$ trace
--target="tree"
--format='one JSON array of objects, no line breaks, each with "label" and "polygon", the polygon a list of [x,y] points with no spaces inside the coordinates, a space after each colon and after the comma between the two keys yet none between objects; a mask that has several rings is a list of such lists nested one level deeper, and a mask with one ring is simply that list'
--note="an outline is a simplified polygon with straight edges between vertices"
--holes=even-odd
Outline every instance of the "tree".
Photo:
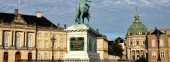
[{"label": "tree", "polygon": [[113,44],[109,46],[109,49],[112,54],[117,56],[122,57],[123,53],[123,49],[121,45],[117,42],[114,42]]}]

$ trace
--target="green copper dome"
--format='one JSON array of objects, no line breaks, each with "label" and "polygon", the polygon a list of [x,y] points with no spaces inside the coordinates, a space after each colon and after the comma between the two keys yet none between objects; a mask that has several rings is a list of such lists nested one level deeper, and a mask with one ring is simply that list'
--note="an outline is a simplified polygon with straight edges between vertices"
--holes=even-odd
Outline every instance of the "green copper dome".
[{"label": "green copper dome", "polygon": [[145,25],[141,23],[139,17],[139,15],[136,11],[135,17],[134,15],[135,20],[132,25],[128,28],[127,35],[146,35],[147,33],[147,29]]}]

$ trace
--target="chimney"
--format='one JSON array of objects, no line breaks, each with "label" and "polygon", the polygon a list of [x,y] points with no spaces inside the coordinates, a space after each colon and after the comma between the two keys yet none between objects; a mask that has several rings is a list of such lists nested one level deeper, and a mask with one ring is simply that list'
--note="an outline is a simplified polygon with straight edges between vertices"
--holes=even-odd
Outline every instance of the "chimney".
[{"label": "chimney", "polygon": [[19,10],[17,9],[13,10],[15,11],[15,15],[18,15],[19,14]]},{"label": "chimney", "polygon": [[166,34],[166,31],[164,31],[164,34]]},{"label": "chimney", "polygon": [[64,28],[66,28],[66,24],[64,24]]},{"label": "chimney", "polygon": [[59,22],[57,26],[59,27],[60,26]]},{"label": "chimney", "polygon": [[41,18],[42,15],[40,11],[37,11],[36,14],[37,18]]}]

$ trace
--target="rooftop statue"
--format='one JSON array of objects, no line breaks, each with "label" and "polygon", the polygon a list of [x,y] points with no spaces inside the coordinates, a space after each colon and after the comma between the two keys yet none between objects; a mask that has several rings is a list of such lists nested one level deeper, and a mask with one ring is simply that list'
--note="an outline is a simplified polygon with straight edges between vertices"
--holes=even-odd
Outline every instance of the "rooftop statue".
[{"label": "rooftop statue", "polygon": [[87,18],[88,22],[90,17],[89,11],[90,5],[89,3],[92,1],[84,0],[80,0],[79,4],[76,9],[76,11],[75,22],[78,24],[84,24],[84,18]]}]

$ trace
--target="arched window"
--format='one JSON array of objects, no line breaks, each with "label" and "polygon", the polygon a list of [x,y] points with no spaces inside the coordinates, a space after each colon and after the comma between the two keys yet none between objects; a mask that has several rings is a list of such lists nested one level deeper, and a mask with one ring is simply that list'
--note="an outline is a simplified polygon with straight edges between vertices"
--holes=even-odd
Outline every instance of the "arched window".
[{"label": "arched window", "polygon": [[10,36],[6,35],[4,37],[4,47],[8,47],[9,37]]},{"label": "arched window", "polygon": [[156,43],[154,39],[153,38],[151,45],[153,46],[151,47],[156,47]]},{"label": "arched window", "polygon": [[164,45],[164,40],[162,39],[160,39],[160,47],[163,47]]},{"label": "arched window", "polygon": [[28,47],[32,47],[32,37],[29,36],[28,39]]},{"label": "arched window", "polygon": [[20,44],[20,40],[21,40],[19,36],[16,36],[16,46],[17,48],[21,46]]}]

